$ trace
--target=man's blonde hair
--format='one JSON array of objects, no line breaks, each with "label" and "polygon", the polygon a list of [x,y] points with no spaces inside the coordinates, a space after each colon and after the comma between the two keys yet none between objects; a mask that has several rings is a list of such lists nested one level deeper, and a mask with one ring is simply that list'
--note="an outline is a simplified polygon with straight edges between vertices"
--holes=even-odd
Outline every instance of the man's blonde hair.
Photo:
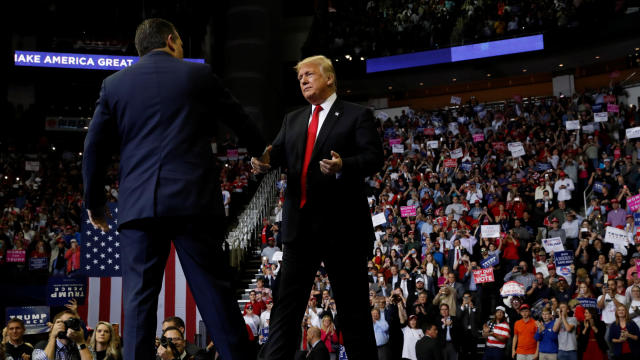
[{"label": "man's blonde hair", "polygon": [[301,67],[306,64],[313,63],[319,66],[321,71],[324,76],[328,76],[329,74],[333,75],[333,82],[330,87],[336,90],[337,84],[337,80],[334,67],[330,59],[322,55],[317,55],[315,56],[308,57],[300,61],[295,65],[293,69],[298,73],[300,68]]}]

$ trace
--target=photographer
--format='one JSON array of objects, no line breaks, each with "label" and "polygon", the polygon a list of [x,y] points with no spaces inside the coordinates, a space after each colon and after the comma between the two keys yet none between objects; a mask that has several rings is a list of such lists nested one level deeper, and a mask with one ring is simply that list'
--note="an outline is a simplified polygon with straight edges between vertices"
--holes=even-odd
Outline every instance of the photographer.
[{"label": "photographer", "polygon": [[56,359],[77,360],[92,360],[92,355],[87,346],[81,326],[80,319],[76,317],[75,313],[69,310],[64,310],[56,315],[53,319],[53,324],[49,333],[49,337],[48,341],[43,349],[38,347],[33,351],[32,360],[52,360]]},{"label": "photographer", "polygon": [[157,351],[158,358],[163,360],[186,359],[188,355],[185,350],[185,343],[182,332],[176,327],[171,326],[166,328],[163,332]]}]

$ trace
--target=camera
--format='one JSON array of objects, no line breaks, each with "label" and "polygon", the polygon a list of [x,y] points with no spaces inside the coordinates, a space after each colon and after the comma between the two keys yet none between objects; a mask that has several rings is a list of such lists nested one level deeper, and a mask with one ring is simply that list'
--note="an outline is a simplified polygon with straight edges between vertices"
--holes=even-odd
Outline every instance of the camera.
[{"label": "camera", "polygon": [[68,329],[71,329],[75,331],[80,331],[81,323],[79,319],[75,318],[69,318],[63,322],[65,326],[65,330],[58,333],[57,336],[60,339],[66,339],[67,337],[66,333]]},{"label": "camera", "polygon": [[179,353],[175,345],[170,338],[167,338],[167,337],[163,335],[160,339],[160,345],[165,348],[170,349],[174,355],[180,354]]}]

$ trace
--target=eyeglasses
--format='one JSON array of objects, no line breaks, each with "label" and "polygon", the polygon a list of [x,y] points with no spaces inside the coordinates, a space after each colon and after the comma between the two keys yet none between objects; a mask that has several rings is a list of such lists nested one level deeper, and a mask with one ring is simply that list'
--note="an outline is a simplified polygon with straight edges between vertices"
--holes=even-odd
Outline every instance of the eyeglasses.
[{"label": "eyeglasses", "polygon": [[178,337],[172,337],[174,338],[168,337],[166,337],[166,339],[171,341],[172,342],[179,342],[183,341],[183,339]]}]

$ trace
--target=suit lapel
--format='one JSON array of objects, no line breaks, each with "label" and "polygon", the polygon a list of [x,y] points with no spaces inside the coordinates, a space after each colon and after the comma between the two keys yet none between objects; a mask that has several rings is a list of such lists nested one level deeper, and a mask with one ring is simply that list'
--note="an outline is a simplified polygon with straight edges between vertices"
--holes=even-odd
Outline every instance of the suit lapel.
[{"label": "suit lapel", "polygon": [[343,114],[343,107],[342,102],[337,98],[334,103],[330,109],[324,121],[314,145],[314,149],[312,153],[312,159],[316,157],[318,152],[322,147],[327,138],[331,132],[332,129],[338,121]]},{"label": "suit lapel", "polygon": [[295,153],[292,158],[295,159],[295,163],[299,172],[301,172],[304,160],[309,118],[311,115],[311,106],[307,106],[307,111],[302,111],[300,116],[294,122],[292,131],[293,133],[293,138],[297,139],[295,143]]}]

